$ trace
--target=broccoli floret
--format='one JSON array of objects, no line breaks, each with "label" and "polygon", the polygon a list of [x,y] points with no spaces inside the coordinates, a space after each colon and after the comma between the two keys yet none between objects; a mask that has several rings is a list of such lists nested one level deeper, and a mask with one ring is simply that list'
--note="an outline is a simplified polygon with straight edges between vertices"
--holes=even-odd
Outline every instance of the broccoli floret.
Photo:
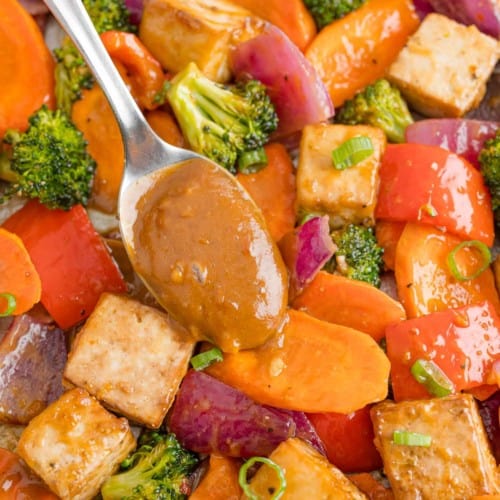
[{"label": "broccoli floret", "polygon": [[304,3],[316,23],[318,29],[321,29],[335,20],[341,18],[362,6],[367,0],[304,0]]},{"label": "broccoli floret", "polygon": [[331,235],[333,240],[337,247],[334,255],[326,265],[325,270],[343,275],[351,279],[363,281],[367,282],[377,287],[381,285],[380,275],[383,265],[383,250],[378,244],[372,228],[362,226],[354,224],[350,224],[341,229],[333,231]]},{"label": "broccoli floret", "polygon": [[413,123],[413,119],[409,111],[406,103],[397,88],[384,79],[380,79],[368,86],[362,91],[355,95],[353,99],[346,101],[335,117],[335,122],[352,125],[361,124],[371,125],[382,129],[385,133],[389,141],[396,143],[401,143],[405,141],[405,130],[407,126]]},{"label": "broccoli floret", "polygon": [[94,81],[93,76],[80,53],[69,38],[64,38],[62,44],[59,48],[54,49],[54,54],[56,59],[55,78],[56,83],[55,88],[55,92],[57,107],[70,114],[73,102],[81,98],[82,90],[92,88]]},{"label": "broccoli floret", "polygon": [[108,479],[101,488],[101,494],[104,500],[177,500],[186,499],[190,492],[189,475],[193,472],[199,461],[197,455],[183,448],[177,440],[174,434],[167,434],[161,431],[145,431],[139,439],[138,449],[134,452],[121,464],[120,471]]},{"label": "broccoli floret", "polygon": [[479,157],[480,170],[483,176],[484,180],[490,191],[491,195],[492,206],[494,213],[496,225],[500,227],[500,128],[494,137],[485,141],[484,145],[480,152]]},{"label": "broccoli floret", "polygon": [[96,163],[86,150],[87,143],[82,134],[62,110],[51,111],[44,105],[30,117],[28,129],[24,132],[11,129],[6,132],[3,140],[9,147],[2,153],[0,163],[0,178],[11,183],[6,189],[0,200],[0,204],[14,194],[31,198],[37,198],[49,208],[69,209],[76,204],[86,205],[90,194]]},{"label": "broccoli floret", "polygon": [[[56,60],[55,79],[56,83],[55,88],[56,101],[59,108],[70,114],[72,103],[81,98],[81,93],[83,89],[91,88],[94,82],[93,76],[80,53],[68,37],[64,37],[60,47],[53,50]],[[133,32],[137,29],[130,22],[130,13],[123,0],[83,0],[84,5],[98,33],[113,30]]]},{"label": "broccoli floret", "polygon": [[195,63],[191,63],[174,77],[167,92],[167,98],[174,112],[182,130],[191,148],[195,151],[206,156],[232,172],[236,171],[236,163],[241,171],[255,169],[267,162],[262,147],[267,141],[270,133],[276,129],[278,121],[277,115],[263,84],[255,80],[224,86],[214,82],[204,76]]},{"label": "broccoli floret", "polygon": [[98,33],[113,30],[131,32],[135,32],[136,28],[130,21],[131,14],[126,5],[124,0],[83,0],[83,3]]}]

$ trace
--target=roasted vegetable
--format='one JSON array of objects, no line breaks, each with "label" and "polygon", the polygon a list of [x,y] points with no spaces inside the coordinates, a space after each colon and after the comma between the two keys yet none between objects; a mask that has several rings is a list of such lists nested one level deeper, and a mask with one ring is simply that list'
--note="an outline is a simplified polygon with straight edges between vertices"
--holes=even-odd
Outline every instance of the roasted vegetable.
[{"label": "roasted vegetable", "polygon": [[210,158],[230,171],[254,171],[267,162],[263,146],[267,141],[270,133],[276,129],[278,121],[275,110],[266,92],[265,86],[256,80],[251,80],[231,86],[223,86],[214,82],[203,75],[195,63],[191,63],[174,77],[167,92],[167,98],[175,114],[181,128],[190,146],[196,151]]},{"label": "roasted vegetable", "polygon": [[177,500],[185,499],[190,492],[189,476],[198,463],[197,455],[183,448],[178,442],[174,434],[167,434],[160,431],[145,431],[139,438],[138,449],[122,462],[120,472],[110,477],[103,485],[101,493],[104,500],[158,500],[162,499]]},{"label": "roasted vegetable", "polygon": [[338,248],[334,255],[326,265],[325,269],[329,271],[341,274],[349,278],[367,282],[377,287],[381,287],[380,275],[383,264],[382,256],[384,251],[378,244],[372,229],[360,225],[350,224],[343,228],[332,232],[332,239]]},{"label": "roasted vegetable", "polygon": [[[57,106],[70,114],[72,103],[81,97],[81,90],[92,87],[94,80],[91,72],[78,50],[67,36],[65,37],[60,46],[53,51],[57,62],[55,72],[56,84],[55,89]],[[111,30],[133,32],[137,29],[130,21],[130,13],[125,4],[124,0],[83,0],[84,5],[98,33],[102,33]]]},{"label": "roasted vegetable", "polygon": [[405,141],[405,130],[407,126],[414,122],[405,101],[397,88],[384,79],[380,79],[368,86],[362,91],[356,94],[354,98],[345,102],[343,106],[334,119],[338,123],[354,125],[359,124],[363,124],[375,126],[381,128],[385,133],[389,141],[397,143],[401,143]]},{"label": "roasted vegetable", "polygon": [[492,208],[494,212],[495,221],[497,225],[500,225],[500,128],[494,137],[486,141],[479,155],[480,170],[483,176],[485,182],[489,189],[491,194]]},{"label": "roasted vegetable", "polygon": [[86,149],[86,143],[81,132],[77,129],[66,114],[62,110],[51,111],[44,105],[29,118],[29,127],[27,131],[7,130],[3,142],[11,146],[3,151],[0,157],[0,178],[10,182],[0,199],[0,204],[15,194],[31,198],[37,198],[50,209],[58,208],[66,210],[77,204],[87,205],[96,164]]},{"label": "roasted vegetable", "polygon": [[335,20],[343,17],[353,11],[357,9],[364,4],[366,0],[304,0],[305,5],[313,17],[318,29],[321,29]]}]

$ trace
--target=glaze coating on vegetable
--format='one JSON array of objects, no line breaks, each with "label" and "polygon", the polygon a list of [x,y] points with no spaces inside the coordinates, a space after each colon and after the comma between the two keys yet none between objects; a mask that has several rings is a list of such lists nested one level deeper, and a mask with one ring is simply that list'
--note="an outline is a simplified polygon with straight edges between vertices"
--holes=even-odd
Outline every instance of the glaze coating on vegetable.
[{"label": "glaze coating on vegetable", "polygon": [[[116,214],[125,154],[118,124],[102,92],[71,43],[63,37],[41,0],[3,0],[0,9],[0,49],[4,72],[0,103],[0,384],[0,498],[25,496],[50,500],[139,499],[211,500],[318,498],[401,500],[496,499],[498,495],[500,346],[500,258],[495,244],[498,214],[498,71],[497,14],[492,2],[457,1],[452,13],[445,0],[82,0],[119,72],[153,130],[170,144],[202,152],[228,168],[215,177],[196,161],[171,171],[130,207],[146,214],[134,228],[133,248],[124,248]],[[53,117],[69,126],[71,141],[56,141],[62,130],[28,131]],[[83,154],[86,175],[76,179]],[[151,289],[142,284],[140,275],[151,279]],[[37,24],[22,8],[27,5]]]}]

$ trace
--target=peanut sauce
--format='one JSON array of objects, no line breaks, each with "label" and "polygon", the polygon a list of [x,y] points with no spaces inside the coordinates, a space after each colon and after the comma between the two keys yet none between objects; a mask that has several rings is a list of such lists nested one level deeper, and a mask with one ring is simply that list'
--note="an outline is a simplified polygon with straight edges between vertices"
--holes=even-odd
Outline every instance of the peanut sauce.
[{"label": "peanut sauce", "polygon": [[187,328],[196,340],[208,340],[228,352],[260,346],[281,328],[285,319],[287,300],[287,272],[278,250],[267,231],[263,217],[247,193],[240,188],[228,174],[206,161],[194,159],[163,171],[150,185],[136,204],[137,213],[141,214],[133,225],[133,244],[132,259],[135,268],[147,283],[159,302],[173,317]]}]

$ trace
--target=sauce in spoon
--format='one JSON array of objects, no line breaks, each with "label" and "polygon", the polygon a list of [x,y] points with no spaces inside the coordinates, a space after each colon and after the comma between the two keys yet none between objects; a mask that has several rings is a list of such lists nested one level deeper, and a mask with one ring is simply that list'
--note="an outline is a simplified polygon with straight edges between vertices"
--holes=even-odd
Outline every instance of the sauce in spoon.
[{"label": "sauce in spoon", "polygon": [[275,244],[268,233],[261,213],[248,194],[231,174],[215,163],[193,152],[171,146],[159,139],[146,122],[103,46],[80,0],[43,0],[78,47],[107,97],[118,121],[125,145],[126,162],[119,203],[119,214],[122,237],[133,266],[162,306],[197,339],[207,339],[227,351],[256,347],[263,343],[281,328],[286,318],[287,290],[286,269]]},{"label": "sauce in spoon", "polygon": [[282,327],[287,303],[286,271],[277,249],[271,240],[262,217],[249,197],[242,197],[240,189],[230,177],[206,161],[194,159],[155,174],[150,186],[137,202],[138,217],[133,226],[133,241],[132,262],[134,267],[147,283],[159,302],[199,340],[209,340],[226,352],[255,347],[262,344]]}]

